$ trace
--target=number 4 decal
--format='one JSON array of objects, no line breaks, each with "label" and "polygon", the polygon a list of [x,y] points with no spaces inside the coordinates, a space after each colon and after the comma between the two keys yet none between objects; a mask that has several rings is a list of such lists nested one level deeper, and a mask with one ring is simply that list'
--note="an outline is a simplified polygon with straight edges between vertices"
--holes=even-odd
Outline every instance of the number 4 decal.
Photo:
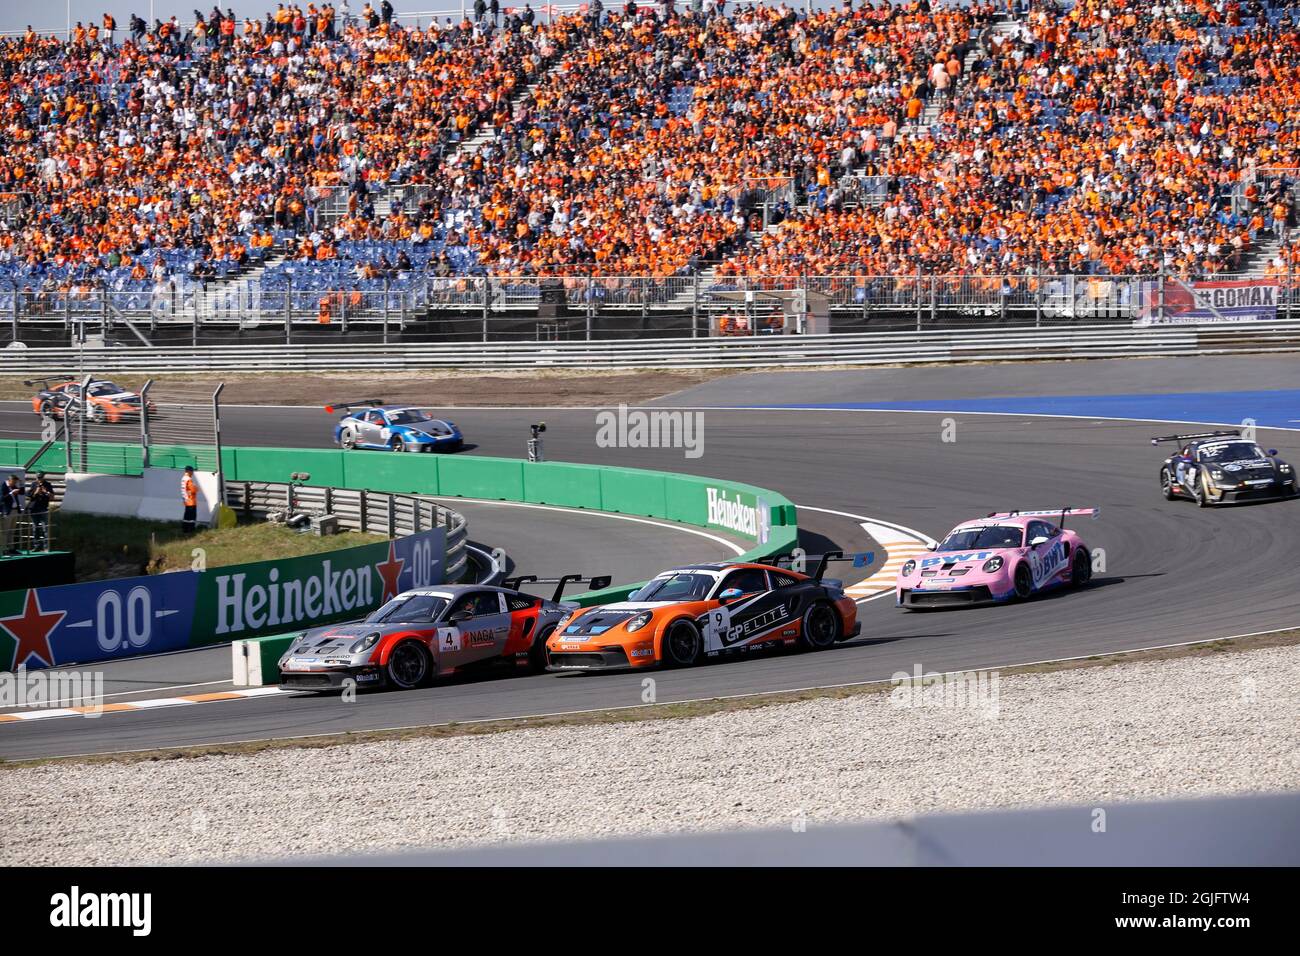
[{"label": "number 4 decal", "polygon": [[461,638],[458,630],[454,628],[443,628],[439,630],[439,647],[442,652],[461,650]]}]

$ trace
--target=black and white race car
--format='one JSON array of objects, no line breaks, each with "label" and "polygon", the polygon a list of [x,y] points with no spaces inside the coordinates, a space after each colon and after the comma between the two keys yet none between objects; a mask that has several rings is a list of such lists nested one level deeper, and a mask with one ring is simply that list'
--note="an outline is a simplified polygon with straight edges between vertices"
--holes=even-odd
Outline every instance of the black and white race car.
[{"label": "black and white race car", "polygon": [[1271,449],[1266,452],[1254,441],[1243,437],[1238,429],[1187,435],[1176,435],[1153,438],[1151,444],[1178,443],[1179,451],[1163,461],[1160,471],[1160,486],[1165,499],[1189,498],[1201,506],[1292,497],[1297,493],[1296,474],[1293,466],[1277,457],[1277,450]]}]

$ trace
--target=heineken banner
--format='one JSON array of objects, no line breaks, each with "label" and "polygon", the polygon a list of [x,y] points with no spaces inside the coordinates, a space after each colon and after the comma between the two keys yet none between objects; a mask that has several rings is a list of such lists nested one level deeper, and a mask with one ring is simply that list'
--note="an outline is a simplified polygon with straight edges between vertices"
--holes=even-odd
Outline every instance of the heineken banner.
[{"label": "heineken banner", "polygon": [[445,529],[437,528],[398,539],[302,557],[214,568],[201,572],[191,571],[0,592],[0,671],[98,661],[196,647],[361,617],[402,590],[441,583],[445,579]]},{"label": "heineken banner", "polygon": [[707,505],[707,526],[726,530],[753,539],[762,545],[768,542],[770,527],[769,506],[763,498],[746,492],[724,488],[708,487],[706,491]]},{"label": "heineken banner", "polygon": [[1168,279],[1162,281],[1143,281],[1142,286],[1141,307],[1136,325],[1246,322],[1276,320],[1278,308],[1278,286],[1275,278],[1242,280],[1213,280],[1199,281]]}]

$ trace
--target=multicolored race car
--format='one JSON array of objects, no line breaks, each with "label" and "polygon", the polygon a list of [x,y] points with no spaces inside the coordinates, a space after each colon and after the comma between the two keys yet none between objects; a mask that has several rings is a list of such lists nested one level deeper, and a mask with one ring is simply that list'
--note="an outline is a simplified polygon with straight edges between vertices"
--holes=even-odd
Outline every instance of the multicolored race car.
[{"label": "multicolored race car", "polygon": [[[402,690],[423,687],[437,677],[488,664],[510,663],[540,672],[545,666],[545,641],[557,625],[576,605],[559,603],[566,584],[584,579],[579,574],[559,578],[553,597],[548,600],[517,590],[536,577],[509,579],[504,586],[465,584],[436,586],[403,592],[359,622],[314,628],[297,636],[279,662],[281,688],[318,691],[386,686]],[[590,578],[593,588],[607,587],[609,577]]]},{"label": "multicolored race car", "polygon": [[686,566],[661,573],[621,602],[575,610],[554,632],[547,643],[549,671],[587,671],[689,666],[724,654],[780,645],[799,645],[810,650],[821,650],[860,634],[855,602],[845,595],[840,581],[821,580],[827,561],[840,556],[825,555],[812,576],[778,566],[753,563],[711,563]]},{"label": "multicolored race car", "polygon": [[463,434],[453,422],[435,417],[429,410],[406,405],[386,405],[382,400],[372,399],[324,406],[327,413],[345,412],[334,427],[333,441],[345,450],[364,449],[401,452],[456,451],[464,446]]},{"label": "multicolored race car", "polygon": [[1082,586],[1091,579],[1092,563],[1089,551],[1076,531],[1063,527],[1067,516],[1099,516],[1098,508],[1065,508],[1046,511],[1016,511],[996,513],[958,525],[926,556],[904,562],[896,580],[896,606],[907,609],[959,606],[1024,599],[1059,585]]},{"label": "multicolored race car", "polygon": [[[141,413],[142,395],[123,388],[110,381],[92,379],[86,389],[87,421],[116,423],[127,420],[138,421]],[[32,399],[33,411],[43,418],[61,418],[69,413],[78,414],[82,407],[82,383],[67,376],[57,376],[51,378],[28,380],[23,383],[30,387],[41,386]],[[152,415],[157,409],[151,401],[147,409]]]},{"label": "multicolored race car", "polygon": [[1265,451],[1253,441],[1242,437],[1240,430],[1223,430],[1198,434],[1165,436],[1151,439],[1152,444],[1175,443],[1180,445],[1178,452],[1164,460],[1160,470],[1160,488],[1165,499],[1189,498],[1202,507],[1220,504],[1288,498],[1298,494],[1295,467],[1277,457],[1277,449]]}]

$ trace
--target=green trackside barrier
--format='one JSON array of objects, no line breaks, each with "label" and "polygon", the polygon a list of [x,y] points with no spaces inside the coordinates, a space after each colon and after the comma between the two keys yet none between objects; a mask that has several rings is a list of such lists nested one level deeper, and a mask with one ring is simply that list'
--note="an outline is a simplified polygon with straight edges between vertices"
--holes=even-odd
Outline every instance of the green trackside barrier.
[{"label": "green trackside barrier", "polygon": [[515,501],[524,501],[524,469],[528,463],[518,460],[466,456],[444,458],[439,463],[440,494],[462,497]]},{"label": "green trackside barrier", "polygon": [[525,479],[525,501],[532,503],[579,509],[605,510],[602,484],[603,470],[590,466],[557,462],[527,463],[522,471]]}]

